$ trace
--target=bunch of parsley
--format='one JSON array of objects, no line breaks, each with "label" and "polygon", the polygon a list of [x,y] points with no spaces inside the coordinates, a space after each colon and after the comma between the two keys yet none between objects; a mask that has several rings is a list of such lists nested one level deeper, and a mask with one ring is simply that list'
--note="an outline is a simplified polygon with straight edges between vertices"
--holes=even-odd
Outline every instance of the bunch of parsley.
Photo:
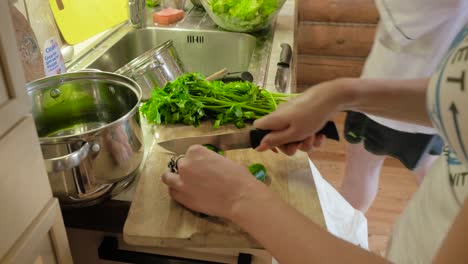
[{"label": "bunch of parsley", "polygon": [[202,75],[195,73],[190,73],[179,77],[175,81],[169,82],[161,89],[157,88],[153,89],[151,98],[141,106],[140,110],[145,117],[150,123],[161,124],[175,124],[180,123],[188,125],[197,126],[204,120],[214,120],[214,128],[230,123],[235,124],[239,128],[244,127],[247,120],[254,120],[265,115],[270,113],[276,109],[278,104],[287,100],[290,95],[278,93],[273,93],[261,88],[250,82],[238,82],[224,83],[220,81],[207,81]]}]

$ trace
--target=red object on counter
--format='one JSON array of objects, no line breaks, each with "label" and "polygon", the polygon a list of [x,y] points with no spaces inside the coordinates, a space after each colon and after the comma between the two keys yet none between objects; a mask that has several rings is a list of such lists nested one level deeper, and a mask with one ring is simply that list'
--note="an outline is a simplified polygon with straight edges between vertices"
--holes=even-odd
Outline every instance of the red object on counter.
[{"label": "red object on counter", "polygon": [[160,11],[156,12],[153,13],[153,23],[163,24],[164,25],[168,25],[176,22],[180,20],[184,17],[184,11],[182,10],[172,8],[168,8]]}]

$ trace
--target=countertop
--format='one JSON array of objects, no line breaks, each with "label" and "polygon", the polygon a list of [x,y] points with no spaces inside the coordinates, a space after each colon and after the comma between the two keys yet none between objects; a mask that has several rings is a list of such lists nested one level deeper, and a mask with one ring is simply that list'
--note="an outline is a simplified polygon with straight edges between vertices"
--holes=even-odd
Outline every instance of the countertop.
[{"label": "countertop", "polygon": [[[62,212],[65,224],[68,227],[96,230],[115,233],[121,233],[135,192],[136,184],[132,184],[132,186],[128,189],[112,199],[95,206],[84,208],[64,209]],[[295,72],[294,68],[295,60],[295,49],[296,45],[295,40],[296,0],[287,0],[278,15],[274,29],[272,48],[270,58],[268,63],[266,80],[264,87],[271,91],[276,91],[274,84],[275,75],[281,50],[280,43],[288,43],[293,47],[292,76],[285,92],[295,91],[290,88],[295,86]],[[75,54],[79,54],[86,49],[93,49],[90,46],[101,38],[115,29],[111,29],[107,32],[104,32],[85,43],[75,46]],[[143,123],[143,128],[146,132],[145,141],[145,145],[149,148],[152,144],[154,139],[151,133],[148,133],[151,129],[149,125]]]}]

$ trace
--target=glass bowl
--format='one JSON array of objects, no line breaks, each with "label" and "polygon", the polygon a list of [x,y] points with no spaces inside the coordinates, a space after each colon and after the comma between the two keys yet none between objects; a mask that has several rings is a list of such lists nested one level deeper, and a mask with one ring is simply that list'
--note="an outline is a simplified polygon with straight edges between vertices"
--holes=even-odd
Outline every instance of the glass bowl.
[{"label": "glass bowl", "polygon": [[240,32],[255,32],[267,28],[274,20],[286,0],[201,0],[201,2],[206,11],[214,22],[220,27],[229,31]]}]

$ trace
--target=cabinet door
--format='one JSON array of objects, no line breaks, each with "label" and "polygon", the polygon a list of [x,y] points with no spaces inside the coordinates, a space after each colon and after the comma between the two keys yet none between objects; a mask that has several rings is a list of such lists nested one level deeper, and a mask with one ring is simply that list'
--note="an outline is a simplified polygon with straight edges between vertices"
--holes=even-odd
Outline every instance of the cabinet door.
[{"label": "cabinet door", "polygon": [[56,198],[52,198],[47,205],[26,230],[25,232],[0,262],[7,264],[25,263],[40,264],[65,264],[72,263],[72,259],[64,226],[58,202]]},{"label": "cabinet door", "polygon": [[8,4],[9,1],[0,1],[0,86],[0,136],[10,129],[15,124],[26,114],[29,113],[28,98],[26,93],[24,71],[22,68],[22,64],[19,60],[20,56],[17,48],[13,26]]},{"label": "cabinet door", "polygon": [[0,106],[4,105],[9,99],[9,95],[6,89],[6,87],[2,70],[0,70]]},{"label": "cabinet door", "polygon": [[0,243],[0,259],[9,249],[24,231],[42,210],[52,197],[52,194],[48,179],[32,117],[27,117],[12,128],[0,138],[0,215],[0,232],[1,236]]},{"label": "cabinet door", "polygon": [[10,13],[9,0],[0,0],[0,202],[0,238],[0,263],[71,263],[71,256],[60,210],[57,200],[53,198],[33,119],[29,114],[29,100],[26,94],[24,72],[17,47]]}]

